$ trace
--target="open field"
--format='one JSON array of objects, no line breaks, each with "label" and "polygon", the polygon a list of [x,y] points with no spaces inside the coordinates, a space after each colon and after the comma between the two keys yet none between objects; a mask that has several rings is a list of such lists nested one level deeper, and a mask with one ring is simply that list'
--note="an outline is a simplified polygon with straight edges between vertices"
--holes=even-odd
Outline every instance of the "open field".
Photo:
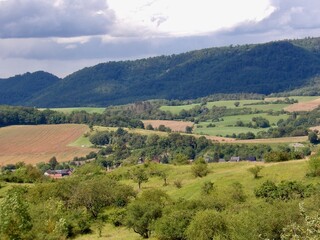
[{"label": "open field", "polygon": [[318,98],[316,99],[311,101],[303,102],[298,102],[300,103],[293,104],[285,108],[285,110],[290,112],[301,111],[311,111],[315,109],[320,106],[320,98]]},{"label": "open field", "polygon": [[[105,110],[105,108],[86,107],[77,107],[75,108],[50,108],[50,110],[61,112],[67,114],[69,114],[75,111],[84,111],[88,113],[103,113]],[[43,110],[45,109],[41,109],[39,110]]]},{"label": "open field", "polygon": [[60,125],[48,125],[26,126],[13,126],[0,128],[0,165],[4,165],[10,163],[16,163],[22,161],[26,163],[35,164],[39,162],[47,162],[51,157],[55,156],[59,162],[71,160],[76,156],[84,156],[94,150],[83,144],[83,147],[73,144],[73,146],[68,146],[69,144],[74,142],[86,132],[90,129],[85,125],[67,124],[62,124]]},{"label": "open field", "polygon": [[198,106],[201,104],[189,104],[189,105],[173,106],[162,106],[161,105],[160,110],[164,111],[168,111],[174,114],[178,114],[181,110],[189,110],[196,106]]},{"label": "open field", "polygon": [[[320,96],[290,96],[287,98],[292,99],[298,100],[298,102],[306,102],[314,100],[320,98]],[[284,97],[271,97],[269,98],[265,98],[265,101],[270,101],[283,100],[286,98]]]},{"label": "open field", "polygon": [[191,122],[179,121],[161,120],[143,120],[143,122],[145,126],[149,125],[149,124],[153,126],[153,128],[157,128],[161,125],[163,125],[170,128],[173,131],[181,132],[185,132],[187,126],[193,127],[193,123]]},{"label": "open field", "polygon": [[[262,117],[267,119],[270,123],[270,125],[276,124],[280,119],[286,119],[289,117],[285,114],[277,116],[269,115],[265,113],[261,113],[263,114],[257,114],[239,115],[229,116],[223,117],[223,121],[215,122],[200,122],[197,126],[201,126],[203,127],[199,128],[198,127],[194,129],[194,133],[201,134],[205,134],[213,136],[216,135],[220,135],[224,136],[228,134],[229,135],[233,134],[233,133],[237,134],[241,133],[252,132],[256,134],[260,131],[265,131],[269,129],[267,128],[263,128],[265,129],[260,128],[254,129],[256,128],[241,127],[237,127],[235,126],[237,121],[241,121],[245,124],[246,124],[252,121],[252,118],[257,117]],[[211,127],[207,128],[207,125],[211,123],[215,125],[215,127]]]},{"label": "open field", "polygon": [[[272,102],[273,101],[279,100],[283,100],[286,98],[284,97],[275,97],[271,98],[265,98],[265,100],[223,100],[219,101],[209,102],[205,106],[210,109],[214,106],[220,107],[235,108],[245,108],[243,107],[251,108],[254,110],[266,111],[270,110],[277,111],[281,111],[281,110],[292,106],[289,104],[271,104],[273,103],[268,104],[246,105],[247,104],[258,103],[262,101]],[[199,106],[201,104],[189,104],[191,105],[171,106],[163,106],[159,109],[166,111],[168,111],[174,114],[178,114],[182,109],[186,110],[190,110],[192,108],[196,106]],[[304,103],[309,102],[315,100],[319,98],[319,96],[293,96],[288,98],[298,100],[299,103]],[[234,103],[239,101],[240,105],[237,107],[235,107]]]}]

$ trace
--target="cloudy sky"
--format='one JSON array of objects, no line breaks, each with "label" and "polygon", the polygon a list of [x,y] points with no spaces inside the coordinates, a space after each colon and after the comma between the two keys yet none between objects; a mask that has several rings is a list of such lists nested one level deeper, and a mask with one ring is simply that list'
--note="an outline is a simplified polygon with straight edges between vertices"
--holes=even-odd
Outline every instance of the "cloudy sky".
[{"label": "cloudy sky", "polygon": [[62,77],[82,68],[111,60],[122,60],[177,53],[209,47],[237,44],[265,42],[273,40],[320,36],[320,5],[319,0],[151,0],[0,0],[0,78],[11,76],[29,71],[45,70]]}]

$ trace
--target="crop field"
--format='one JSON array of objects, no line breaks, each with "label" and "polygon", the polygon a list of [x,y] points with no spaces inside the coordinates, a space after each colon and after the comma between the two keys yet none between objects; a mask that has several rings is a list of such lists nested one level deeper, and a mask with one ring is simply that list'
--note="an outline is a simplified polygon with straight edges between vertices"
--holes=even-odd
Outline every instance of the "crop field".
[{"label": "crop field", "polygon": [[192,122],[178,121],[160,120],[143,120],[143,122],[145,126],[149,125],[149,124],[153,126],[153,128],[157,128],[161,125],[163,125],[170,128],[173,131],[181,132],[185,132],[187,126],[193,127],[193,123]]},{"label": "crop field", "polygon": [[79,145],[81,142],[77,144],[73,143],[89,130],[86,125],[66,124],[62,124],[60,125],[48,125],[26,126],[12,126],[0,128],[0,165],[5,165],[11,163],[16,163],[22,161],[26,163],[35,164],[39,162],[47,162],[51,157],[55,156],[59,162],[71,160],[76,156],[84,156],[94,150],[85,144]]},{"label": "crop field", "polygon": [[[103,113],[105,110],[105,108],[86,107],[79,107],[77,108],[50,108],[50,110],[52,110],[64,113],[69,114],[75,111],[84,111],[88,113]],[[43,110],[45,109],[40,109]]]},{"label": "crop field", "polygon": [[320,106],[320,98],[317,98],[317,99],[305,102],[300,102],[295,104],[289,105],[289,106],[285,108],[285,110],[290,112],[301,111],[311,111],[315,109]]}]

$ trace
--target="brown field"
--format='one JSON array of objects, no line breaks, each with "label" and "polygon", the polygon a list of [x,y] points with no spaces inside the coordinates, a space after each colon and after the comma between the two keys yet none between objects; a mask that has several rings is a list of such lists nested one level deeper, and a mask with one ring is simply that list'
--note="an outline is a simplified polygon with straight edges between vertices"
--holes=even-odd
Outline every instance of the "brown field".
[{"label": "brown field", "polygon": [[55,156],[59,162],[71,160],[76,156],[84,156],[93,150],[92,148],[67,146],[84,134],[88,129],[87,125],[65,124],[60,125],[48,125],[26,126],[12,126],[0,128],[0,166],[11,163],[16,163],[22,161],[26,163],[34,164],[40,162],[47,162],[51,157]]},{"label": "brown field", "polygon": [[320,106],[320,98],[310,101],[306,102],[304,102],[293,104],[285,108],[284,109],[284,110],[289,112],[306,111],[311,111],[315,109]]},{"label": "brown field", "polygon": [[161,120],[143,120],[143,122],[145,126],[149,125],[149,124],[153,126],[153,128],[157,128],[161,125],[163,125],[170,128],[172,131],[181,132],[185,132],[187,126],[193,127],[193,123],[191,122],[179,121]]},{"label": "brown field", "polygon": [[233,141],[236,143],[260,143],[264,144],[279,143],[289,143],[304,142],[308,140],[308,137],[306,136],[303,136],[299,137],[293,137],[275,138],[260,139],[244,140],[239,140]]}]

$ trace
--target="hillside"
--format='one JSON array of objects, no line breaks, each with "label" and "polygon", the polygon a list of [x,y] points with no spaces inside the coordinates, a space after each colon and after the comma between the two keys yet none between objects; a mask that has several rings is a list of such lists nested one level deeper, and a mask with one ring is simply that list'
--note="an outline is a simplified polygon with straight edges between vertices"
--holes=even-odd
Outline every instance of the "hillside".
[{"label": "hillside", "polygon": [[[264,44],[222,47],[199,50],[176,55],[156,57],[132,61],[126,61],[102,63],[92,67],[82,69],[53,84],[37,90],[26,88],[28,97],[11,97],[10,92],[1,87],[3,94],[6,98],[0,98],[0,104],[21,104],[30,106],[45,107],[101,106],[123,104],[146,99],[191,99],[217,93],[251,92],[265,94],[287,91],[306,85],[309,81],[320,73],[320,62],[319,45],[317,39],[305,39],[303,40],[293,40],[274,42]],[[20,89],[20,85],[9,79],[3,82],[11,82],[12,87]],[[38,84],[33,82],[29,87]]]},{"label": "hillside", "polygon": [[13,77],[6,79],[0,79],[0,104],[15,105],[25,105],[25,102],[40,92],[45,90],[48,87],[58,82],[59,78],[51,74],[41,71],[31,73],[26,73],[22,75],[17,75]]}]

